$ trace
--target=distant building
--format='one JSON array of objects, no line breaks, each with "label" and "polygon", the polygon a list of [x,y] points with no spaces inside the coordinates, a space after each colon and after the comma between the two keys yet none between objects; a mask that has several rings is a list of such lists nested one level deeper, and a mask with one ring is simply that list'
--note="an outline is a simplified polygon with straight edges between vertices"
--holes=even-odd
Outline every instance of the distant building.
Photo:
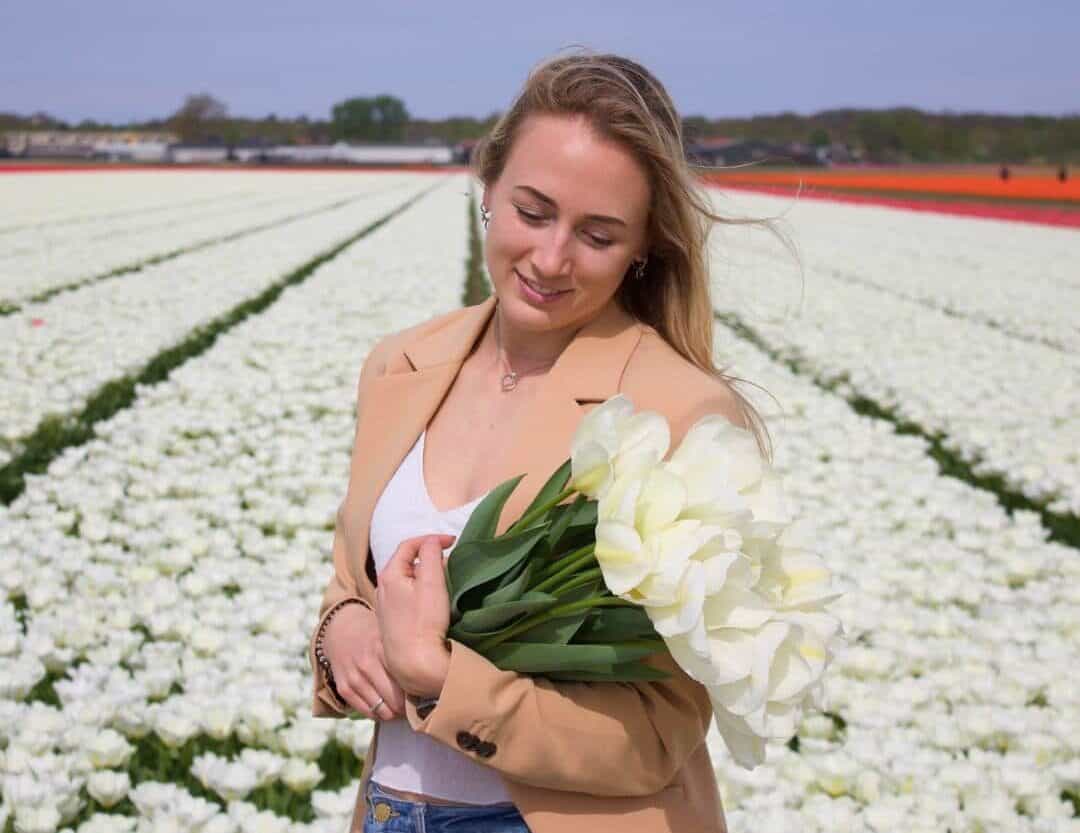
[{"label": "distant building", "polygon": [[181,164],[213,164],[234,161],[242,163],[399,165],[406,164],[448,165],[460,161],[460,150],[438,140],[403,144],[367,144],[340,142],[323,145],[279,145],[256,139],[230,145],[220,141],[200,143],[181,143],[175,135],[163,132],[118,131],[36,130],[32,131],[13,131],[0,135],[0,146],[11,156],[96,159],[105,161],[154,162]]},{"label": "distant building", "polygon": [[[450,164],[455,161],[452,147],[441,144],[356,144],[340,141],[332,145],[318,145],[292,146],[280,145],[263,149],[261,156],[266,162],[305,164],[320,163],[375,164],[395,165],[404,164]],[[241,158],[237,151],[237,159]]]},{"label": "distant building", "polygon": [[0,136],[0,142],[12,156],[31,157],[79,158],[152,158],[161,152],[161,148],[178,140],[175,135],[164,131],[92,131],[47,129],[26,131],[9,131]]},{"label": "distant building", "polygon": [[781,143],[760,139],[713,138],[687,144],[686,151],[687,157],[693,164],[719,167],[751,163],[816,165],[821,164],[814,148],[801,142]]},{"label": "distant building", "polygon": [[228,161],[229,155],[229,147],[223,144],[174,143],[168,146],[164,161],[180,164],[198,164],[219,163]]}]

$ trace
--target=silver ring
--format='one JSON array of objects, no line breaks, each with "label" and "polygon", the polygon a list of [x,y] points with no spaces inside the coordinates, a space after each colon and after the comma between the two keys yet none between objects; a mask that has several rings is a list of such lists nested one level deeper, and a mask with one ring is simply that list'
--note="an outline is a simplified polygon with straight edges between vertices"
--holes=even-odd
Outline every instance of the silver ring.
[{"label": "silver ring", "polygon": [[380,698],[377,703],[372,706],[370,710],[373,716],[376,715],[378,709],[380,705],[384,704],[384,698]]}]

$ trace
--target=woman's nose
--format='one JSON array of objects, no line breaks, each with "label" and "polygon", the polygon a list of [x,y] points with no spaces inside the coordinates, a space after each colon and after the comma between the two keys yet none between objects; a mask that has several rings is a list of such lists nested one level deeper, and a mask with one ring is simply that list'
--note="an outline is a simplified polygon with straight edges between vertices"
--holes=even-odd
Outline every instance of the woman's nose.
[{"label": "woman's nose", "polygon": [[532,254],[532,265],[536,272],[535,276],[527,277],[551,278],[567,274],[570,268],[569,245],[569,235],[554,225],[538,240]]}]

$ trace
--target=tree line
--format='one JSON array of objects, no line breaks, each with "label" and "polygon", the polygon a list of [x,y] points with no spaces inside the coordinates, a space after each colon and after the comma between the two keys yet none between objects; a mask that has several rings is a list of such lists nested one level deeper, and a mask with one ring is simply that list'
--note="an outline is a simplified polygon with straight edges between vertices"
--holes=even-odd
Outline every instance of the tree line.
[{"label": "tree line", "polygon": [[[1080,162],[1080,114],[1057,116],[1024,115],[1018,116],[980,113],[926,112],[911,107],[878,110],[849,108],[824,111],[807,116],[791,112],[742,118],[713,118],[691,114],[682,121],[687,142],[721,138],[766,140],[784,144],[798,142],[814,146],[842,144],[869,161],[888,163],[921,162],[987,162],[1073,164]],[[126,130],[169,130],[188,143],[253,144],[324,144],[340,141],[388,143],[437,141],[453,144],[483,136],[500,116],[496,111],[485,117],[457,116],[439,120],[413,118],[401,98],[387,94],[346,99],[333,105],[328,119],[281,118],[274,114],[261,118],[230,116],[224,102],[207,93],[188,95],[180,107],[166,118],[122,125],[83,121],[72,125],[43,113],[26,116],[0,112],[0,131],[33,129]]]}]

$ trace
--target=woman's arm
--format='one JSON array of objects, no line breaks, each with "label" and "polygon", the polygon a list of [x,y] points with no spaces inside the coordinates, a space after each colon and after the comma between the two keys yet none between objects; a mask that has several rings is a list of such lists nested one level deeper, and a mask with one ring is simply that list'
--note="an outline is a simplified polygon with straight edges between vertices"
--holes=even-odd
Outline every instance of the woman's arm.
[{"label": "woman's arm", "polygon": [[405,714],[412,728],[466,754],[512,779],[539,787],[610,796],[634,796],[651,794],[667,786],[705,738],[713,714],[706,689],[685,675],[666,651],[650,656],[646,662],[671,674],[668,679],[636,682],[558,682],[499,669],[476,651],[452,639],[449,669],[436,705],[421,718],[413,699],[406,698]]},{"label": "woman's arm", "polygon": [[[375,607],[374,595],[368,593],[364,583],[357,581],[349,564],[345,543],[345,511],[349,499],[348,490],[337,511],[333,538],[332,553],[333,573],[323,593],[318,620],[309,640],[309,659],[312,669],[314,683],[312,713],[316,717],[345,717],[352,711],[351,707],[334,694],[328,685],[322,668],[316,660],[315,647],[317,636],[325,620],[335,608],[348,599],[356,599],[373,611]],[[366,389],[372,380],[385,371],[386,339],[374,346],[363,363],[357,384],[356,405],[356,425],[350,463],[350,485],[362,462],[357,457],[359,418]],[[362,570],[364,565],[356,565]]]}]

